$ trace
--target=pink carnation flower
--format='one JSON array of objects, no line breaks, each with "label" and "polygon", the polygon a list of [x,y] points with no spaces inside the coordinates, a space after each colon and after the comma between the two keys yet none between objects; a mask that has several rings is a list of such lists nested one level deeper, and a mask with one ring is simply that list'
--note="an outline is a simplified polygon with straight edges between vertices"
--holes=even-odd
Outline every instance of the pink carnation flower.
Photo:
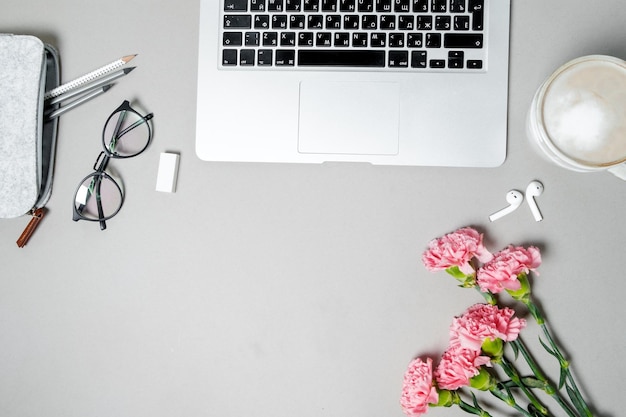
[{"label": "pink carnation flower", "polygon": [[494,305],[486,304],[477,304],[472,306],[461,316],[454,319],[450,329],[450,336],[451,346],[456,347],[461,347],[477,351],[481,350],[482,345],[486,339],[494,340],[500,339],[506,342],[516,340],[521,330],[526,326],[526,320],[512,316],[516,313],[511,309],[506,307],[500,308]]},{"label": "pink carnation flower", "polygon": [[404,376],[404,380],[400,402],[402,409],[407,416],[416,417],[426,413],[430,404],[435,404],[439,401],[437,391],[433,384],[432,359],[428,358],[425,362],[418,358],[410,363]]},{"label": "pink carnation flower", "polygon": [[479,374],[481,365],[490,365],[490,358],[487,356],[481,356],[479,351],[472,350],[458,346],[456,347],[451,347],[444,353],[440,362],[434,373],[437,384],[440,389],[453,390],[470,385],[470,379]]},{"label": "pink carnation flower", "polygon": [[466,227],[433,240],[429,244],[429,249],[422,255],[422,261],[428,270],[433,271],[444,270],[451,267],[456,266],[466,275],[471,275],[474,271],[470,263],[471,258],[477,257],[482,262],[487,262],[492,259],[493,255],[485,248],[482,241],[483,236],[472,228]]},{"label": "pink carnation flower", "polygon": [[517,276],[523,273],[527,274],[531,271],[534,271],[541,263],[541,256],[539,250],[535,247],[526,248],[509,246],[509,247],[495,254],[492,260],[487,263],[480,268],[477,273],[477,282],[482,291],[489,291],[495,294],[505,290],[517,291],[521,288],[521,284]]}]

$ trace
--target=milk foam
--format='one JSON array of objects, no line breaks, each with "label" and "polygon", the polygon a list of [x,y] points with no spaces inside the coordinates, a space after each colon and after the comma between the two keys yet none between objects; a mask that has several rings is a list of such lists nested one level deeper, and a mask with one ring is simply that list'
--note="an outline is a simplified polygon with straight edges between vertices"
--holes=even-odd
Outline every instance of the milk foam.
[{"label": "milk foam", "polygon": [[543,119],[545,128],[554,145],[565,155],[584,164],[597,166],[614,164],[626,159],[626,67],[616,63],[600,61],[586,61],[566,69],[554,80],[547,90],[543,102]]}]

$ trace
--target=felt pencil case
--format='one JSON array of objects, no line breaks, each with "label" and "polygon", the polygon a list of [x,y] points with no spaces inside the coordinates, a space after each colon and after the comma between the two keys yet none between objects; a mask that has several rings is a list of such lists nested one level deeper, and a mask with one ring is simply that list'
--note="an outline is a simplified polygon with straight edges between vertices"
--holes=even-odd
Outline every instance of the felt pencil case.
[{"label": "felt pencil case", "polygon": [[27,35],[0,34],[0,218],[12,218],[28,215],[32,217],[16,244],[21,247],[25,245],[45,212],[44,207],[50,197],[52,187],[58,120],[47,118],[44,112],[44,92],[58,86],[60,82],[59,65],[59,56],[56,50],[36,37]]}]

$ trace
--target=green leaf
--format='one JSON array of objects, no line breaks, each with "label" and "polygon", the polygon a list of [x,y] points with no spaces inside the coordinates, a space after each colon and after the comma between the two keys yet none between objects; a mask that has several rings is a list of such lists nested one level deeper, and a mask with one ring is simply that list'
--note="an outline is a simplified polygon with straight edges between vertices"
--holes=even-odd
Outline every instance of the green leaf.
[{"label": "green leaf", "polygon": [[543,342],[543,341],[540,336],[539,339],[539,341],[546,351],[556,358],[560,360],[560,358],[558,354],[556,352]]},{"label": "green leaf", "polygon": [[[566,382],[567,378],[567,371],[565,368],[561,368],[560,373],[559,387],[558,385],[559,390],[562,389]],[[568,387],[569,389],[569,386]]]},{"label": "green leaf", "polygon": [[517,360],[519,356],[519,347],[517,343],[512,343],[510,344],[514,353],[514,360]]},{"label": "green leaf", "polygon": [[581,416],[590,415],[590,414],[583,399],[577,391],[573,389],[568,385],[566,385],[566,389],[569,397],[574,405]]}]

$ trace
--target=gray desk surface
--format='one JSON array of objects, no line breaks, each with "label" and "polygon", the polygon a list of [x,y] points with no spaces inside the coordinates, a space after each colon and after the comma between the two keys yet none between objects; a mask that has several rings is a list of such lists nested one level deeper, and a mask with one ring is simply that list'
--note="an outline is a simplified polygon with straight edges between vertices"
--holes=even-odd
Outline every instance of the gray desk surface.
[{"label": "gray desk surface", "polygon": [[[58,47],[62,57],[62,72],[65,82],[124,54],[138,53],[136,70],[102,97],[63,116],[60,128],[55,185],[47,216],[28,247],[19,250],[14,243],[27,220],[0,220],[0,416],[133,416],[259,416],[402,416],[398,401],[402,375],[409,360],[416,354],[442,351],[451,318],[479,299],[475,293],[458,289],[448,277],[426,273],[419,260],[428,240],[461,226],[473,225],[486,233],[492,251],[511,243],[540,245],[545,259],[534,287],[600,416],[622,416],[624,361],[624,269],[626,184],[608,174],[577,174],[554,167],[529,150],[524,131],[524,116],[535,89],[553,69],[573,57],[600,52],[626,58],[626,10],[620,1],[512,0],[508,159],[498,169],[391,168],[356,165],[296,165],[204,163],[194,154],[197,1],[83,1],[3,0],[0,31],[35,34]],[[112,163],[124,178],[128,197],[122,212],[101,232],[96,224],[71,221],[71,200],[77,182],[90,170],[100,148],[101,124],[122,99],[130,99],[154,113],[155,141],[141,157]],[[526,207],[492,224],[486,216],[505,205],[504,194],[511,188],[524,188],[533,178],[544,182],[545,192],[538,201],[546,219],[536,224]],[[176,194],[154,192],[159,152],[175,151],[182,155]],[[460,410],[432,409],[429,415],[466,415]]]}]

